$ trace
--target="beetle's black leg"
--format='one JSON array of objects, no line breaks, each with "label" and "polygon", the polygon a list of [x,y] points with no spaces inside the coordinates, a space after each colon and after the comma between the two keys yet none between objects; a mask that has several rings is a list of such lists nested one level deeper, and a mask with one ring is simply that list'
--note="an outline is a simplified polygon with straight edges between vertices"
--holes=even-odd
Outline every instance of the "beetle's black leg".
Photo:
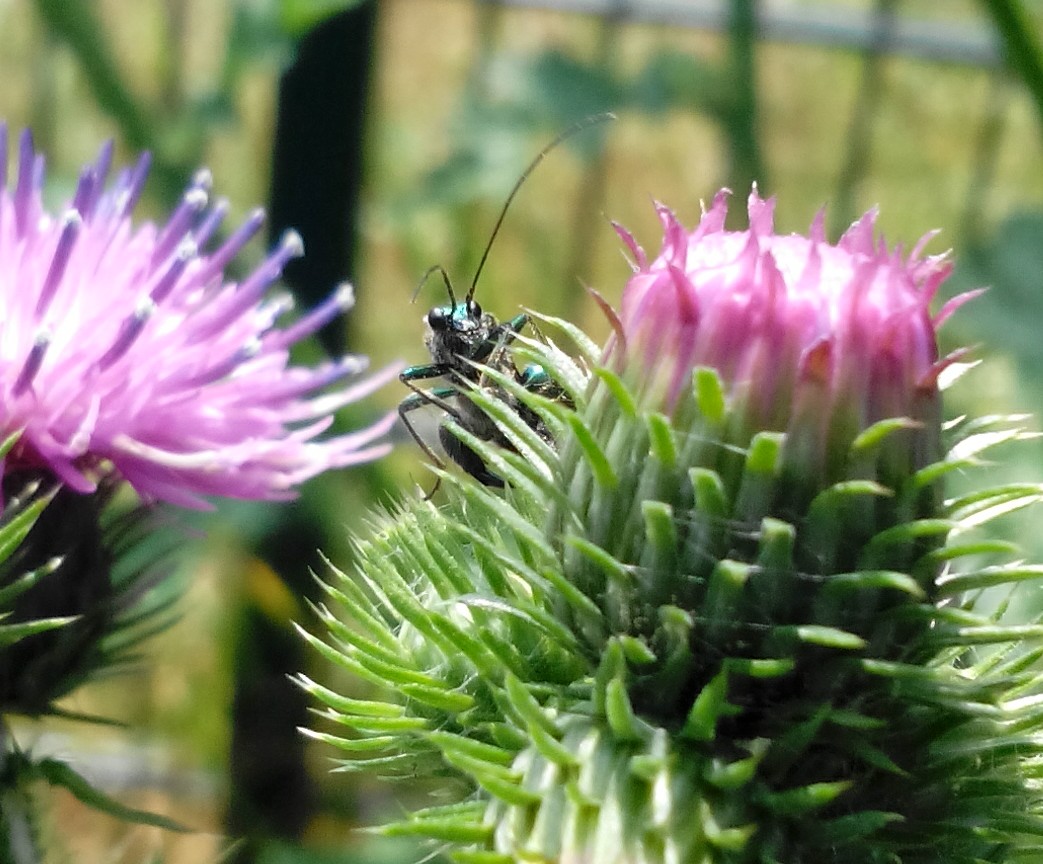
[{"label": "beetle's black leg", "polygon": [[[403,425],[407,431],[424,453],[438,468],[444,468],[446,464],[419,433],[408,416],[412,412],[431,403],[440,407],[444,404],[443,400],[453,395],[457,392],[454,388],[447,387],[434,389],[430,391],[421,390],[407,380],[402,380],[415,392],[398,403],[398,412]],[[422,497],[424,501],[430,500],[437,491],[440,485],[440,478],[438,478],[431,490]],[[450,457],[455,458],[451,452]]]},{"label": "beetle's black leg", "polygon": [[432,449],[416,429],[409,417],[411,412],[432,403],[431,395],[423,390],[404,398],[398,405],[398,413],[403,425],[428,458],[441,468],[445,467],[443,461]]}]

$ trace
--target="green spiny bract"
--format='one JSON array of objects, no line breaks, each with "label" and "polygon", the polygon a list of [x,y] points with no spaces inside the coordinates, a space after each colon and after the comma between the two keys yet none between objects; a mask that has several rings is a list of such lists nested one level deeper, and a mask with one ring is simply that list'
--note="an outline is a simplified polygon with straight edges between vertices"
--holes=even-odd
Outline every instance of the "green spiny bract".
[{"label": "green spiny bract", "polygon": [[785,435],[736,432],[721,383],[710,369],[695,370],[689,409],[671,417],[642,408],[629,387],[581,337],[593,374],[587,387],[579,367],[550,344],[528,342],[529,358],[550,370],[576,400],[575,412],[527,393],[507,378],[497,382],[557,431],[557,450],[513,415],[506,402],[476,390],[471,397],[499,421],[515,453],[456,431],[508,484],[501,494],[454,472],[441,474],[450,491],[446,506],[412,500],[385,518],[361,544],[358,575],[334,574],[321,615],[327,634],[308,638],[328,659],[382,689],[377,701],[352,700],[302,678],[338,731],[311,733],[349,753],[345,767],[416,776],[454,775],[465,782],[459,802],[423,810],[383,830],[445,842],[460,862],[542,861],[635,864],[670,862],[966,862],[1036,860],[1043,828],[1040,788],[1042,626],[1009,626],[974,607],[982,589],[1040,578],[1041,568],[1008,561],[1006,545],[971,537],[964,528],[1040,495],[1036,486],[1006,487],[940,504],[937,487],[945,473],[972,466],[978,450],[1018,434],[999,421],[965,422],[953,432],[959,444],[894,487],[865,477],[864,465],[886,462],[897,437],[918,433],[902,420],[880,422],[856,438],[831,484],[816,492],[787,475]]},{"label": "green spiny bract", "polygon": [[[2,478],[3,512],[0,516],[0,727],[7,714],[38,715],[64,713],[54,703],[89,680],[107,675],[137,660],[135,651],[142,640],[171,623],[169,611],[178,590],[171,585],[164,591],[156,588],[168,571],[173,531],[156,531],[157,521],[147,508],[115,502],[113,484],[105,483],[94,494],[80,494],[58,484],[44,472],[18,471]],[[17,433],[0,446],[0,455],[17,437]]]}]

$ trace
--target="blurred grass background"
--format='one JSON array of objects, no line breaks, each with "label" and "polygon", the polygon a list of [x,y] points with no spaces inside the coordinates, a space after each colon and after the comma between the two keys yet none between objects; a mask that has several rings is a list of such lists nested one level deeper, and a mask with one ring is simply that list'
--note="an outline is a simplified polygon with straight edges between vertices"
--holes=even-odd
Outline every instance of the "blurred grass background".
[{"label": "blurred grass background", "polygon": [[[691,225],[719,186],[734,187],[733,225],[740,226],[750,180],[778,199],[777,230],[802,231],[825,204],[832,235],[874,204],[889,242],[912,246],[927,230],[944,229],[931,250],[955,249],[958,270],[945,293],[987,284],[993,289],[946,327],[950,346],[983,343],[988,362],[954,393],[949,412],[1038,411],[1043,400],[1043,93],[1038,52],[1043,3],[914,0],[666,3],[655,0],[602,0],[603,15],[570,13],[568,0],[525,3],[455,0],[0,0],[0,114],[14,131],[28,124],[48,157],[51,200],[60,202],[103,140],[112,136],[125,162],[141,147],[153,150],[156,166],[140,216],[160,217],[198,165],[210,166],[217,194],[230,198],[232,226],[257,204],[274,204],[277,230],[296,192],[306,215],[315,194],[341,189],[341,209],[326,219],[327,236],[304,234],[318,271],[290,279],[308,306],[343,277],[354,279],[360,304],[328,341],[385,361],[425,362],[420,315],[445,297],[435,279],[409,304],[420,273],[438,261],[466,288],[507,191],[532,156],[561,130],[590,113],[613,109],[618,121],[582,133],[543,162],[513,204],[485,271],[477,299],[501,319],[524,307],[573,318],[599,334],[605,329],[582,286],[593,286],[614,303],[629,272],[609,220],[623,223],[654,254],[660,233],[650,202],[661,199]],[[153,642],[140,672],[75,695],[70,708],[109,714],[128,724],[122,731],[63,723],[25,724],[21,739],[68,757],[120,799],[176,817],[197,830],[185,836],[126,826],[57,794],[48,814],[54,861],[416,861],[422,853],[349,833],[395,808],[393,794],[424,795],[432,790],[392,789],[368,777],[327,774],[329,752],[309,748],[299,756],[305,771],[258,779],[262,794],[243,785],[242,759],[296,760],[292,719],[282,718],[281,666],[299,668],[289,620],[307,621],[308,566],[319,566],[318,545],[342,566],[350,562],[349,532],[364,529],[366,510],[430,485],[417,449],[401,435],[402,446],[383,464],[316,480],[294,507],[222,506],[216,515],[184,518],[196,535],[179,575],[185,594],[179,624]],[[344,162],[303,181],[297,143],[317,133]],[[1040,477],[1040,448],[1021,447],[1003,469],[1023,481]],[[232,757],[253,716],[271,711],[251,757]],[[401,400],[403,389],[391,386],[345,422],[358,423]],[[308,54],[321,60],[315,73],[279,94],[281,77]],[[1030,520],[1008,529],[1037,554],[1043,545]],[[255,839],[229,849],[228,826]]]}]

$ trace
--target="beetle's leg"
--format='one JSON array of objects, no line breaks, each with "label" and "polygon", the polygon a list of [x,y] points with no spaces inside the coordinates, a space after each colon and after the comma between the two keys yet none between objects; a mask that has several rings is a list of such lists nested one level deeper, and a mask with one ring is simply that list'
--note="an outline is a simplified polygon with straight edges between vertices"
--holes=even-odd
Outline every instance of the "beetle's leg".
[{"label": "beetle's leg", "polygon": [[[416,385],[414,381],[443,377],[452,373],[453,369],[447,364],[429,364],[408,367],[399,374],[399,381],[413,392],[413,396],[409,397],[401,403],[416,401],[416,405],[405,410],[410,411],[425,404],[433,405],[445,412],[459,422],[461,418],[459,410],[449,403],[447,399],[457,394],[456,388],[450,387],[443,387],[426,390]],[[400,403],[400,415],[402,414]]]},{"label": "beetle's leg", "polygon": [[510,346],[530,319],[526,313],[521,313],[508,321],[497,325],[477,351],[468,359],[480,363],[484,362],[494,354]]},{"label": "beetle's leg", "polygon": [[513,341],[513,338],[519,334],[520,332],[529,321],[529,316],[525,313],[520,313],[501,326],[506,329],[511,331],[511,336],[509,341]]},{"label": "beetle's leg", "polygon": [[398,413],[403,424],[407,431],[429,459],[440,468],[444,467],[444,463],[436,453],[419,433],[410,418],[408,414],[431,403],[431,395],[423,390],[404,398],[398,405]]},{"label": "beetle's leg", "polygon": [[[430,461],[439,468],[445,468],[445,463],[418,432],[409,417],[410,413],[427,405],[433,404],[437,406],[445,405],[444,400],[457,392],[454,388],[446,387],[426,391],[418,388],[407,379],[402,379],[414,392],[399,403],[398,412],[403,425],[407,431]],[[424,501],[430,500],[437,491],[440,485],[439,477],[432,489],[423,496]]]},{"label": "beetle's leg", "polygon": [[448,374],[452,371],[452,367],[447,364],[437,363],[406,367],[399,375],[399,380],[408,386],[412,386],[410,382],[417,380],[426,380],[444,376]]}]

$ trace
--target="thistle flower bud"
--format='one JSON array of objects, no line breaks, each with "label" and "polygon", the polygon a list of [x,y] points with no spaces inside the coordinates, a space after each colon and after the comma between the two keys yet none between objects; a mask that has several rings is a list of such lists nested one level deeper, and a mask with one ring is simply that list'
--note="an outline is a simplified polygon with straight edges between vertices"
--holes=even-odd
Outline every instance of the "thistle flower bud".
[{"label": "thistle flower bud", "polygon": [[[636,262],[608,348],[601,350],[565,322],[556,322],[581,348],[578,364],[546,340],[528,340],[518,360],[540,364],[571,397],[568,402],[543,399],[501,370],[487,371],[499,390],[477,389],[469,398],[499,424],[512,450],[456,432],[506,484],[503,495],[448,472],[449,504],[408,503],[360,545],[360,581],[334,571],[324,639],[308,637],[330,660],[395,693],[384,702],[350,700],[302,678],[339,731],[313,733],[383,771],[451,772],[472,786],[459,803],[422,811],[386,829],[452,843],[457,861],[664,864],[668,862],[936,862],[1000,860],[1039,846],[1043,814],[1034,765],[1043,752],[1038,696],[1043,680],[1032,668],[1043,626],[1001,624],[994,608],[977,602],[983,588],[1041,578],[1043,569],[1008,559],[1008,547],[964,537],[994,514],[1039,500],[1040,486],[1026,484],[945,500],[941,483],[991,444],[1019,437],[1018,429],[992,417],[942,428],[939,382],[956,357],[939,358],[935,329],[966,297],[930,312],[931,303],[950,266],[944,258],[889,250],[874,232],[874,213],[861,218],[836,245],[826,243],[819,216],[807,237],[774,235],[771,204],[752,193],[748,231],[725,231],[722,193],[692,232],[659,207],[665,235],[661,254],[651,263],[632,237],[620,231]],[[510,406],[518,402],[538,414],[555,443],[544,441]]]},{"label": "thistle flower bud", "polygon": [[890,471],[908,474],[935,460],[940,452],[938,376],[948,361],[939,359],[935,336],[937,325],[972,294],[959,298],[933,317],[929,307],[952,266],[944,255],[920,257],[929,235],[906,258],[898,248],[890,252],[875,236],[876,211],[869,211],[834,246],[825,240],[821,211],[806,235],[777,236],[773,229],[774,200],[762,200],[754,188],[748,204],[750,226],[747,231],[726,231],[727,191],[721,190],[694,230],[688,233],[667,208],[656,205],[665,236],[660,254],[652,263],[630,234],[616,226],[634,259],[635,273],[624,290],[620,319],[627,344],[615,346],[617,354],[639,355],[643,362],[627,366],[641,373],[645,404],[652,407],[657,399],[667,413],[692,410],[691,371],[701,367],[714,370],[729,404],[730,434],[739,442],[756,432],[772,431],[787,434],[789,468],[822,486],[843,478],[842,455],[859,435],[877,423],[903,417],[917,433],[906,435],[901,457],[891,448],[878,472],[885,483]]}]

